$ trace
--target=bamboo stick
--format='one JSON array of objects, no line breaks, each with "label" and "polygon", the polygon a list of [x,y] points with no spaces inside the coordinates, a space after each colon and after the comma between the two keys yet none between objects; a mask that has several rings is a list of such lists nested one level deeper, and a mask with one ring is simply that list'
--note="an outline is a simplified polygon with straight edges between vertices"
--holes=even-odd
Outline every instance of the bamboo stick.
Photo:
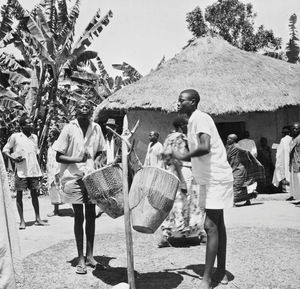
[{"label": "bamboo stick", "polygon": [[127,272],[129,288],[132,289],[136,289],[135,284],[134,268],[133,251],[132,233],[131,228],[130,212],[129,208],[128,185],[128,155],[127,151],[128,151],[127,143],[129,138],[131,134],[128,128],[128,122],[127,117],[125,114],[123,122],[122,145],[122,157],[123,179],[123,184],[124,206],[124,211],[125,233],[126,238],[127,258]]}]

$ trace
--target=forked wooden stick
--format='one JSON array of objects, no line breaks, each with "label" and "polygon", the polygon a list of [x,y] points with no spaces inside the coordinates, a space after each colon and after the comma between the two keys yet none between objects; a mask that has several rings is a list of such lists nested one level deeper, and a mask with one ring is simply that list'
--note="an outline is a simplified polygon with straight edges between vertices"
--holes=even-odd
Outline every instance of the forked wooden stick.
[{"label": "forked wooden stick", "polygon": [[[123,182],[124,209],[125,234],[126,238],[127,258],[127,272],[129,288],[132,289],[136,289],[135,284],[134,268],[133,247],[132,237],[131,224],[129,205],[128,186],[128,155],[127,151],[130,150],[131,144],[130,146],[129,139],[133,133],[128,130],[128,124],[127,115],[125,114],[123,122],[123,129],[122,136],[120,136],[122,140],[122,160]],[[136,129],[138,127],[135,127],[135,131]]]}]

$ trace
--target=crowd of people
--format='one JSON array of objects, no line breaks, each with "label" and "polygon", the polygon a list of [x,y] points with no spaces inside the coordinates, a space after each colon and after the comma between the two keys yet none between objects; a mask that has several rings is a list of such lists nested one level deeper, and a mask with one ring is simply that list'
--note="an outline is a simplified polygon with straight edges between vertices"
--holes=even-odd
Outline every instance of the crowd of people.
[{"label": "crowd of people", "polygon": [[[276,186],[290,194],[289,200],[300,200],[300,124],[296,123],[283,128],[281,141],[277,148],[275,167],[272,162],[271,151],[266,138],[262,137],[258,150],[248,131],[240,141],[235,133],[229,134],[224,145],[213,120],[209,115],[199,110],[200,94],[191,88],[180,92],[178,103],[178,110],[182,116],[176,118],[173,123],[174,129],[163,143],[159,142],[159,132],[154,130],[149,133],[149,141],[144,166],[152,166],[167,170],[176,175],[181,182],[171,211],[161,226],[161,239],[158,245],[159,248],[171,246],[171,238],[197,238],[206,243],[206,255],[204,275],[201,284],[201,289],[210,288],[212,280],[224,284],[228,283],[226,272],[226,253],[227,239],[224,218],[224,210],[241,202],[249,206],[252,198],[256,198],[258,192],[265,192]],[[53,210],[48,216],[59,215],[59,205],[63,203],[71,203],[74,214],[74,232],[78,255],[76,270],[76,274],[87,274],[87,266],[106,268],[95,260],[93,255],[95,228],[95,219],[103,213],[102,209],[96,209],[95,202],[91,200],[82,180],[83,176],[109,164],[121,162],[121,141],[113,132],[117,127],[115,119],[107,119],[107,132],[103,134],[101,126],[91,120],[93,110],[90,101],[81,100],[76,103],[76,118],[69,123],[60,131],[56,129],[51,131],[48,138],[49,147],[47,158],[48,189]],[[26,229],[22,199],[24,190],[29,190],[36,218],[35,224],[41,226],[47,225],[40,217],[38,196],[39,192],[39,181],[42,174],[37,157],[38,153],[37,136],[32,133],[33,123],[27,115],[23,115],[19,120],[21,131],[12,134],[3,148],[3,154],[14,163],[15,175],[16,202],[20,220],[19,230]],[[1,156],[1,186],[5,185],[6,179],[3,173],[5,166]],[[214,260],[217,259],[217,270],[213,273]],[[84,253],[84,233],[86,240],[86,249]],[[6,185],[4,194],[9,194]],[[9,221],[4,226],[9,227]]]}]

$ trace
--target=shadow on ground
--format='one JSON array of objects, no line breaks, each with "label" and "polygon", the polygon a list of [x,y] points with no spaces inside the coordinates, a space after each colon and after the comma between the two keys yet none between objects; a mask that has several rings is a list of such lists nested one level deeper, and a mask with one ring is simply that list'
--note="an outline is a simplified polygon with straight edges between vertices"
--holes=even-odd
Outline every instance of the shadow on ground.
[{"label": "shadow on ground", "polygon": [[[184,269],[191,270],[198,275],[199,275],[199,278],[202,279],[204,272],[205,265],[204,264],[194,265],[189,265],[184,268]],[[230,281],[234,280],[234,275],[230,272],[227,269],[226,274],[227,277],[229,282],[232,282]],[[214,288],[218,286],[220,284],[218,283],[213,281],[212,283],[212,287]],[[213,268],[213,273],[216,269],[218,268]]]},{"label": "shadow on ground", "polygon": [[[180,274],[173,272],[159,272],[139,273],[135,270],[135,276],[136,284],[139,289],[169,289],[178,287],[183,280],[183,278]],[[103,283],[114,286],[122,282],[128,283],[127,278],[127,268],[123,267],[110,267],[104,270],[98,270],[96,268],[93,272],[93,275],[101,280]]]},{"label": "shadow on ground", "polygon": [[187,238],[181,237],[183,238],[168,238],[168,241],[172,247],[180,247],[185,248],[183,247],[199,246],[200,244],[200,239],[197,237],[193,237]]},{"label": "shadow on ground", "polygon": [[[29,222],[25,222],[26,227],[29,227],[34,225],[38,226],[42,226],[40,225],[39,225],[35,222],[37,221],[27,221]],[[47,224],[45,225],[50,225],[48,224],[48,220],[46,218],[45,220],[41,220],[45,223]]]},{"label": "shadow on ground", "polygon": [[[109,262],[114,259],[116,259],[115,257],[99,256],[94,256],[95,260],[100,264],[104,266],[106,268],[110,268]],[[78,257],[74,257],[74,258],[66,262],[69,263],[70,263],[72,267],[76,267],[78,262]],[[95,269],[96,272],[99,269]]]},{"label": "shadow on ground", "polygon": [[74,211],[70,208],[66,209],[59,209],[59,217],[72,217],[74,216],[73,212]]},{"label": "shadow on ground", "polygon": [[261,205],[265,203],[262,202],[254,202],[256,203],[251,203],[250,205],[243,203],[245,204],[236,204],[235,207],[249,207],[247,206]]}]

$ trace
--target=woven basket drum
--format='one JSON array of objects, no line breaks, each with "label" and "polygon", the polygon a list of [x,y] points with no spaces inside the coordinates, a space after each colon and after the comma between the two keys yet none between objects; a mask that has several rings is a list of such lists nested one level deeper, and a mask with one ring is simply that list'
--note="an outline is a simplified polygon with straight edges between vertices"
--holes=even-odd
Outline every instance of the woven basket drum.
[{"label": "woven basket drum", "polygon": [[154,167],[145,167],[138,171],[135,176],[132,183],[129,195],[129,203],[132,219],[132,226],[136,231],[149,234],[154,233],[168,215],[173,205],[179,184],[179,179],[174,174],[162,169]]},{"label": "woven basket drum", "polygon": [[108,215],[113,218],[116,218],[124,214],[124,203],[122,189],[122,169],[120,165],[116,164],[117,165],[109,165],[97,170],[83,178],[84,183],[90,198],[94,201],[96,201],[97,205]]}]

